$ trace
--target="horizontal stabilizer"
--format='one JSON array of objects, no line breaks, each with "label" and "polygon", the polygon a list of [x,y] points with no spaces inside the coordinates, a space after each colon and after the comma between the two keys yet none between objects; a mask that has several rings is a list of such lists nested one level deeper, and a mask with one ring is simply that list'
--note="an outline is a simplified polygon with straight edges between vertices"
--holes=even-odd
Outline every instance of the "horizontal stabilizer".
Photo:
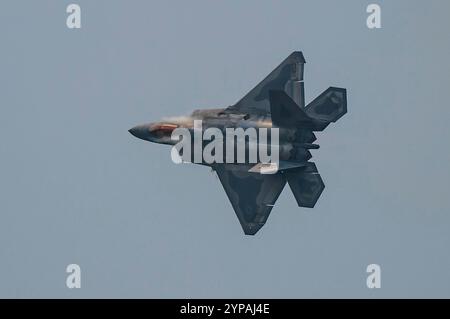
[{"label": "horizontal stabilizer", "polygon": [[326,90],[310,103],[306,106],[305,110],[308,115],[312,118],[322,121],[327,122],[335,122],[342,116],[347,113],[347,104],[346,89],[334,87],[331,87]]},{"label": "horizontal stabilizer", "polygon": [[323,190],[325,186],[320,176],[314,163],[308,162],[307,166],[300,168],[286,171],[285,174],[286,178],[299,206],[302,207],[306,207],[310,208],[314,207]]}]

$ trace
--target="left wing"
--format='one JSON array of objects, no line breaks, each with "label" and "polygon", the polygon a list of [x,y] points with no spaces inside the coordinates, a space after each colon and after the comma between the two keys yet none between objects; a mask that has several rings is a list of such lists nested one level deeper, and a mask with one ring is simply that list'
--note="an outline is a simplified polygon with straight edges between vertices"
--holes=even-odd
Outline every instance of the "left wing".
[{"label": "left wing", "polygon": [[304,96],[303,75],[303,71],[305,60],[302,52],[297,51],[292,53],[276,68],[263,80],[254,88],[249,92],[239,101],[234,105],[229,107],[228,110],[233,111],[238,111],[244,113],[248,112],[265,113],[270,113],[269,90],[276,90],[285,91],[294,101],[300,107],[304,107]]},{"label": "left wing", "polygon": [[214,167],[229,199],[241,224],[245,234],[249,235],[253,235],[264,225],[268,218],[272,208],[286,184],[286,180],[281,173],[266,175],[248,172],[251,165],[218,164]]}]

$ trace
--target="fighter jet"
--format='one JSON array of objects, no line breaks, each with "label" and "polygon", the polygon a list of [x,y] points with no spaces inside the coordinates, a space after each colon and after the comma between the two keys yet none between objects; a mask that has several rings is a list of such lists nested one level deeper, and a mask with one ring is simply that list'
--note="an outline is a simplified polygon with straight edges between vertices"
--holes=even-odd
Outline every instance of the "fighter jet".
[{"label": "fighter jet", "polygon": [[310,161],[312,156],[310,150],[320,148],[314,141],[316,140],[315,131],[323,131],[331,122],[335,122],[347,112],[346,88],[330,87],[305,106],[304,85],[303,77],[305,61],[302,52],[296,51],[291,54],[263,80],[247,94],[233,105],[223,108],[195,110],[190,116],[168,118],[162,121],[139,125],[128,131],[137,138],[156,143],[173,145],[177,142],[173,138],[172,134],[176,128],[187,128],[195,132],[194,120],[202,120],[202,131],[210,127],[216,127],[223,131],[227,128],[279,128],[279,161],[274,172],[267,173],[263,170],[268,167],[263,163],[208,163],[203,161],[199,164],[211,167],[217,174],[246,235],[255,235],[266,222],[273,207],[284,187],[288,183],[299,207],[313,208],[324,189],[324,184],[315,164]]}]

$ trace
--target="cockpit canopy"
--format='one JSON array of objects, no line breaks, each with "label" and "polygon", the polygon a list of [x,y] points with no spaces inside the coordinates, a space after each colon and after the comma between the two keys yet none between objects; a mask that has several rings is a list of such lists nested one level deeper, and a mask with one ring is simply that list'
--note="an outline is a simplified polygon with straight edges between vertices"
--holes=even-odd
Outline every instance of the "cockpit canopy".
[{"label": "cockpit canopy", "polygon": [[156,137],[159,138],[166,137],[170,137],[173,131],[174,130],[179,127],[179,125],[170,123],[155,123],[157,124],[153,124],[150,128],[150,133]]}]

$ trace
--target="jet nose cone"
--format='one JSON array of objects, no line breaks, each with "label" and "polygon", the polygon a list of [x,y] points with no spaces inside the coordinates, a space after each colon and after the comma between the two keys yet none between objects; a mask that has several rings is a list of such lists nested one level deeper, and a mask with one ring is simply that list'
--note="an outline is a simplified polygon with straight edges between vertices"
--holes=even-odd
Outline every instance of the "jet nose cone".
[{"label": "jet nose cone", "polygon": [[134,136],[137,137],[138,131],[136,127],[134,127],[128,130],[128,132]]},{"label": "jet nose cone", "polygon": [[138,125],[128,130],[129,133],[138,138],[142,139],[146,139],[146,138],[148,134],[148,130],[146,126],[142,125]]}]

